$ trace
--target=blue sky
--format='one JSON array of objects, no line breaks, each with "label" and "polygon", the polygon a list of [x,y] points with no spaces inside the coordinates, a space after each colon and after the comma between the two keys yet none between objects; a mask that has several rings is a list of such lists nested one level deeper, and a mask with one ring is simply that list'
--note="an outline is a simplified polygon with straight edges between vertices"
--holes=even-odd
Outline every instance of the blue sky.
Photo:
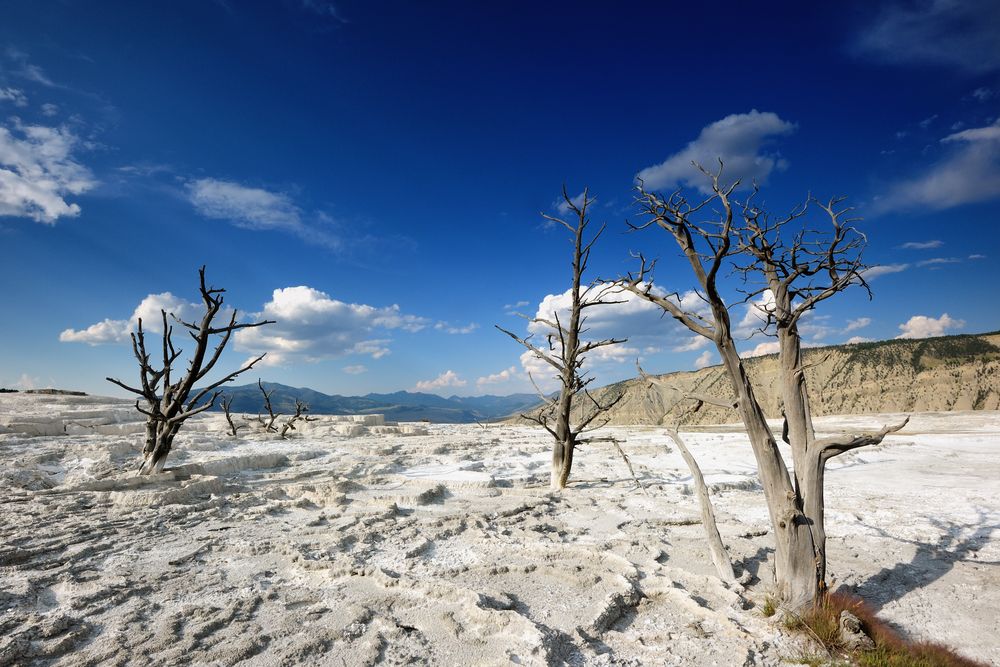
[{"label": "blue sky", "polygon": [[[1000,245],[1000,7],[995,2],[944,0],[897,3],[733,3],[725,9],[713,4],[388,2],[297,0],[146,3],[5,1],[0,34],[0,273],[5,305],[0,334],[0,387],[56,386],[114,395],[105,375],[132,378],[136,372],[126,340],[138,313],[191,312],[200,265],[242,313],[266,315],[279,323],[240,338],[226,356],[230,366],[266,350],[268,364],[250,376],[342,394],[419,389],[450,395],[530,391],[526,372],[535,366],[494,324],[526,332],[526,322],[512,315],[557,306],[570,278],[566,231],[543,223],[540,213],[557,214],[560,187],[597,196],[593,218],[608,228],[591,261],[592,277],[616,278],[634,267],[629,250],[662,257],[656,283],[683,293],[691,282],[663,235],[625,233],[636,174],[656,188],[699,187],[688,162],[725,157],[732,176],[760,179],[768,207],[783,212],[811,192],[820,197],[846,195],[865,218],[874,300],[857,291],[827,302],[806,325],[810,344],[996,330]],[[717,360],[710,350],[638,302],[593,314],[594,335],[630,335],[630,341],[590,364],[600,383],[632,376],[636,356],[650,372],[691,369]],[[768,340],[757,336],[740,344],[743,351],[766,351]],[[751,322],[744,305],[734,305],[734,320]]]}]

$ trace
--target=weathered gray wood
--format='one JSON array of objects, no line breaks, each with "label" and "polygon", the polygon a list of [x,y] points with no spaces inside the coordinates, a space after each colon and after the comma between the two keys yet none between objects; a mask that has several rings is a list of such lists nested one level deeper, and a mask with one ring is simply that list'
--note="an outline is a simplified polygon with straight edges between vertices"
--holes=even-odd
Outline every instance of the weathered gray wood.
[{"label": "weathered gray wood", "polygon": [[[173,366],[182,352],[173,346],[172,336],[173,330],[165,310],[161,310],[162,326],[162,365],[158,368],[153,368],[146,348],[142,320],[138,320],[137,331],[131,334],[133,353],[139,363],[141,388],[132,387],[117,379],[105,378],[110,382],[140,396],[135,408],[147,417],[143,459],[138,474],[155,474],[162,471],[176,435],[184,421],[193,416],[212,408],[220,393],[217,388],[249,370],[265,356],[261,355],[233,372],[199,390],[192,396],[196,384],[202,381],[211,372],[234,331],[274,323],[268,320],[252,323],[237,323],[237,310],[233,310],[229,323],[221,327],[213,327],[213,321],[223,307],[225,290],[206,286],[204,265],[199,268],[200,292],[205,309],[201,322],[197,324],[183,321],[172,315],[173,320],[186,329],[196,344],[186,371],[176,383],[171,381]],[[209,345],[213,336],[221,336],[213,351],[209,354]],[[141,407],[142,400],[147,404],[145,408]],[[211,394],[207,402],[201,401]]]},{"label": "weathered gray wood", "polygon": [[[573,236],[571,299],[568,322],[561,322],[557,312],[551,319],[543,317],[526,318],[551,330],[546,336],[546,350],[535,345],[531,336],[522,337],[497,325],[497,329],[511,337],[556,371],[560,386],[559,397],[553,400],[539,391],[544,406],[537,412],[520,416],[543,427],[553,438],[550,478],[550,487],[555,490],[565,489],[570,477],[575,449],[581,434],[604,425],[607,420],[594,426],[597,420],[622,399],[624,393],[606,402],[599,402],[586,390],[592,379],[580,370],[586,354],[594,349],[626,342],[615,338],[586,342],[580,338],[586,323],[585,309],[618,302],[606,299],[608,286],[601,283],[583,284],[583,275],[586,271],[592,249],[604,230],[603,225],[589,240],[585,240],[589,223],[588,209],[594,200],[585,188],[582,203],[575,203],[564,186],[563,201],[576,218],[573,224],[556,217],[542,214],[548,221],[565,227]],[[578,424],[572,423],[571,416],[576,399],[590,402]]]}]

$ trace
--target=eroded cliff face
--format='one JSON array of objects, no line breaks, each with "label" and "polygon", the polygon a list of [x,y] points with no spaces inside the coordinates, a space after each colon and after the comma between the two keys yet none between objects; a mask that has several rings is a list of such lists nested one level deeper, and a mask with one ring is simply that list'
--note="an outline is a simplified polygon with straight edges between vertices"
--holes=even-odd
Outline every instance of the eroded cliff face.
[{"label": "eroded cliff face", "polygon": [[[814,415],[1000,409],[1000,333],[914,340],[893,340],[804,350],[805,363],[810,365],[806,372]],[[664,418],[664,411],[673,400],[638,378],[599,389],[595,394],[602,397],[624,391],[626,395],[610,414],[611,425],[676,423],[676,410]],[[780,418],[777,355],[747,359],[746,365],[761,405],[768,417]],[[726,397],[732,395],[727,378],[719,365],[691,372],[679,372],[663,375],[670,383],[686,390]],[[686,418],[683,423],[690,425],[735,422],[739,417],[732,411],[706,405],[697,413]]]}]

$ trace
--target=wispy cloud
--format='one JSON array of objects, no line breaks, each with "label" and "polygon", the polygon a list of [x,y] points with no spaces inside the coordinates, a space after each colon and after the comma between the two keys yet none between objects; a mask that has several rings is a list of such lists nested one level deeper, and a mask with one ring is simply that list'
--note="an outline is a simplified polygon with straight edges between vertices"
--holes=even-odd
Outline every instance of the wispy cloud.
[{"label": "wispy cloud", "polygon": [[60,217],[76,217],[81,211],[80,205],[66,202],[66,196],[82,194],[95,187],[97,183],[90,170],[79,162],[76,155],[81,143],[77,136],[66,127],[47,127],[36,125],[23,125],[18,119],[14,119],[11,126],[0,125],[0,216],[26,217],[42,223],[54,224]]},{"label": "wispy cloud", "polygon": [[707,179],[691,163],[696,162],[709,170],[716,170],[718,158],[724,160],[726,179],[741,178],[748,187],[752,178],[763,184],[773,171],[786,169],[788,163],[775,152],[765,150],[775,138],[788,135],[795,130],[795,124],[781,119],[776,113],[754,110],[747,113],[730,115],[703,128],[698,137],[680,151],[671,155],[661,163],[642,169],[637,176],[648,188],[659,189],[683,185],[696,188],[704,192],[711,191]]},{"label": "wispy cloud", "polygon": [[880,277],[880,276],[904,271],[911,267],[909,263],[897,263],[893,264],[879,265],[873,266],[863,271],[863,277],[867,280],[871,280]]},{"label": "wispy cloud", "polygon": [[904,243],[899,247],[903,249],[932,249],[941,247],[944,243],[940,240],[930,240],[932,241],[920,242],[913,241]]},{"label": "wispy cloud", "polygon": [[947,156],[916,177],[891,185],[886,195],[875,200],[875,212],[922,208],[936,210],[946,209],[965,204],[987,201],[1000,196],[1000,120],[989,126],[968,129],[945,136],[941,142],[948,152]]},{"label": "wispy cloud", "polygon": [[870,22],[857,34],[851,48],[857,53],[889,64],[906,65],[932,64],[950,67],[973,74],[982,74],[1000,69],[1000,4],[992,0],[925,0],[918,2],[893,2],[882,6]]},{"label": "wispy cloud", "polygon": [[358,375],[363,374],[367,372],[367,367],[361,364],[356,364],[345,366],[342,370],[346,373],[352,375]]},{"label": "wispy cloud", "polygon": [[292,233],[307,242],[338,250],[342,245],[339,239],[324,230],[305,224],[302,211],[288,195],[242,184],[232,181],[213,178],[203,178],[187,183],[187,198],[200,214],[208,218],[225,220],[240,228],[255,230],[278,230]]},{"label": "wispy cloud", "polygon": [[40,84],[47,87],[58,87],[57,84],[50,79],[43,69],[30,61],[28,54],[14,47],[10,46],[5,51],[7,59],[12,63],[11,70],[14,74],[32,82]]},{"label": "wispy cloud", "polygon": [[27,97],[23,91],[19,89],[10,87],[0,87],[0,102],[5,102],[10,103],[17,107],[25,107],[28,103]]},{"label": "wispy cloud", "polygon": [[460,326],[455,326],[445,322],[439,322],[434,325],[434,329],[453,335],[462,335],[471,334],[480,327],[477,323],[469,323],[468,325]]},{"label": "wispy cloud", "polygon": [[924,260],[917,262],[917,267],[934,266],[949,264],[959,263],[963,260],[953,257],[938,257]]}]

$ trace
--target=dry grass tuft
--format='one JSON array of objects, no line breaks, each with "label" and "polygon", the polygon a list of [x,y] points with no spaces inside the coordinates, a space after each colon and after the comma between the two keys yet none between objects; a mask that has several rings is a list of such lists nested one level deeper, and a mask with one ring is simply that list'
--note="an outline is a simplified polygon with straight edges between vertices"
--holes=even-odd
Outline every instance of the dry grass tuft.
[{"label": "dry grass tuft", "polygon": [[785,620],[786,628],[807,632],[823,645],[831,655],[845,655],[846,651],[840,639],[839,620],[842,610],[848,610],[861,620],[865,630],[875,642],[874,650],[855,652],[849,656],[855,664],[865,667],[986,667],[981,663],[961,656],[945,646],[928,642],[913,642],[904,638],[895,630],[877,617],[874,611],[859,598],[851,594],[839,591],[825,595],[821,602],[800,616],[788,616]]}]

